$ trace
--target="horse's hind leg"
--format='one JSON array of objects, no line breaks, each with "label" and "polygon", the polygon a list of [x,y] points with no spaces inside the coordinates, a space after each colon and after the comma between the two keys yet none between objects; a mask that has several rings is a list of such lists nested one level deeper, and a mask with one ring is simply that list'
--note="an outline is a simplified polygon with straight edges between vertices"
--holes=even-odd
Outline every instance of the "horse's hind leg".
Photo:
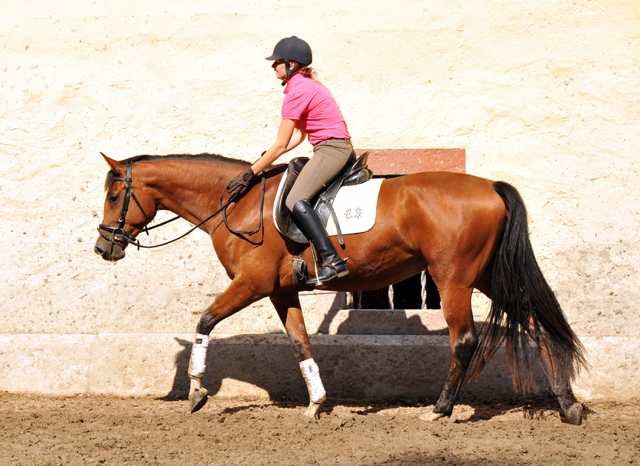
[{"label": "horse's hind leg", "polygon": [[554,393],[559,403],[567,422],[574,425],[580,425],[582,420],[582,415],[583,407],[581,403],[577,401],[573,392],[570,382],[561,374],[554,375],[551,364],[551,359],[548,350],[544,344],[543,340],[537,337],[536,331],[532,321],[530,322],[528,332],[532,339],[538,343],[547,373],[549,379]]},{"label": "horse's hind leg", "polygon": [[562,410],[568,423],[575,425],[581,425],[582,417],[583,406],[575,397],[571,386],[566,380],[551,380],[554,394],[556,395]]},{"label": "horse's hind leg", "polygon": [[451,415],[457,396],[464,379],[474,353],[478,345],[478,341],[471,308],[472,288],[451,288],[440,290],[443,311],[445,319],[449,328],[452,357],[452,363],[444,387],[436,404],[431,414],[422,419],[432,420]]},{"label": "horse's hind leg", "polygon": [[318,367],[312,357],[311,346],[305,324],[299,300],[297,293],[288,295],[274,296],[270,298],[284,326],[293,348],[309,392],[310,402],[306,415],[313,418],[317,417],[320,409],[326,398],[326,392],[321,380]]}]

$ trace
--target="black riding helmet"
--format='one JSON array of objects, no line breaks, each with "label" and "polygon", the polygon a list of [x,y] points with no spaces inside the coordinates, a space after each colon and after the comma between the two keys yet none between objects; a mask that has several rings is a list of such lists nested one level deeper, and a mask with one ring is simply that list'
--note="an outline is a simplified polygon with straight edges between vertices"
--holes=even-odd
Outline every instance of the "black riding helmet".
[{"label": "black riding helmet", "polygon": [[[283,84],[285,84],[292,75],[302,67],[309,66],[312,62],[312,52],[308,43],[303,40],[296,37],[296,36],[281,39],[274,48],[273,54],[265,59],[268,60],[284,60],[287,78]],[[294,69],[290,69],[290,61],[294,61],[298,63],[298,67]]]}]

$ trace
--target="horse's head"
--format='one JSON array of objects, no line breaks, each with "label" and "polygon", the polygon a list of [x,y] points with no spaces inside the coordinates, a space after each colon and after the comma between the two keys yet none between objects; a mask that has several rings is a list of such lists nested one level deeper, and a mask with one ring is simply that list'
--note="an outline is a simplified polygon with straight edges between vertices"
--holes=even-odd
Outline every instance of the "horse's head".
[{"label": "horse's head", "polygon": [[154,217],[157,211],[154,198],[149,194],[149,188],[143,184],[133,180],[132,171],[132,162],[123,163],[112,159],[102,154],[110,168],[105,184],[106,195],[103,220],[98,229],[100,235],[95,244],[94,252],[106,260],[116,261],[125,257],[125,249],[129,243],[137,243],[136,237]]}]

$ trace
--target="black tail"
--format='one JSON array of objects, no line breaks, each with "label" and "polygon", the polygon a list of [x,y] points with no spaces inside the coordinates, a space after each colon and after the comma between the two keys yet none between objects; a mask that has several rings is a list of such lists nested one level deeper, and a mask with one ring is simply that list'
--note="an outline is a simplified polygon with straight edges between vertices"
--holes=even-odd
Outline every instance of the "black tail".
[{"label": "black tail", "polygon": [[[523,200],[515,188],[504,182],[495,182],[494,189],[504,200],[508,211],[501,240],[493,260],[491,299],[492,303],[490,313],[483,328],[480,343],[472,361],[471,379],[477,377],[486,364],[504,341],[507,364],[511,372],[515,390],[524,392],[537,388],[534,378],[533,365],[540,355],[541,346],[547,349],[550,358],[546,367],[553,381],[570,383],[577,375],[582,367],[587,367],[583,346],[570,327],[554,294],[545,279],[535,258],[529,237],[527,213]],[[529,335],[537,343],[538,349],[532,354],[529,348]]]}]

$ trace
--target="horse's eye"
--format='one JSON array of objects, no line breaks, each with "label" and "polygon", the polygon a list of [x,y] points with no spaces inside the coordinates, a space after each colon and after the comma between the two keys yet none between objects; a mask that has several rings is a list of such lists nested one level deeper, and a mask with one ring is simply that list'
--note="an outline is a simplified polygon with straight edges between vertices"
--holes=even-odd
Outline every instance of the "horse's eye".
[{"label": "horse's eye", "polygon": [[110,196],[109,197],[109,202],[112,203],[116,203],[118,201],[119,197],[120,196],[114,195]]}]

